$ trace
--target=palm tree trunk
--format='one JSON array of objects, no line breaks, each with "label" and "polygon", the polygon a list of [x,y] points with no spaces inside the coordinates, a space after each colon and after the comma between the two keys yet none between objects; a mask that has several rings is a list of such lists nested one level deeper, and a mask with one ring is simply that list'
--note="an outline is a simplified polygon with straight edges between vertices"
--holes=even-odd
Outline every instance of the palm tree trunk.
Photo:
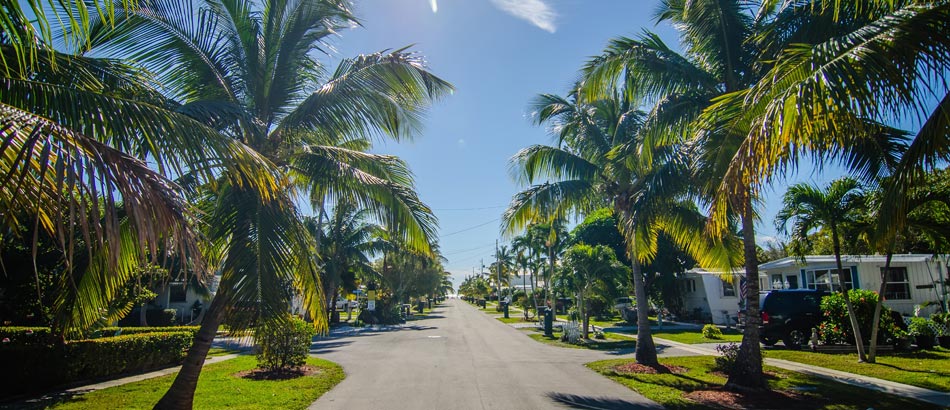
[{"label": "palm tree trunk", "polygon": [[139,319],[139,326],[146,327],[148,326],[147,319],[147,306],[148,302],[146,302],[141,305]]},{"label": "palm tree trunk", "polygon": [[584,340],[589,339],[589,316],[586,301],[586,296],[584,291],[581,291],[580,296],[579,304],[581,307],[582,312],[581,312],[583,320],[583,336]]},{"label": "palm tree trunk", "polygon": [[152,409],[156,410],[189,410],[193,408],[194,395],[202,368],[218,328],[224,316],[227,295],[223,294],[221,289],[218,294],[212,300],[203,319],[199,330],[181,368],[171,386],[161,399]]},{"label": "palm tree trunk", "polygon": [[762,368],[759,327],[761,320],[759,308],[759,276],[755,242],[754,219],[751,190],[747,189],[743,202],[742,219],[741,217],[745,264],[745,296],[746,324],[736,361],[727,381],[725,387],[732,390],[763,389],[767,388]]},{"label": "palm tree trunk", "polygon": [[635,358],[636,362],[644,365],[658,365],[658,361],[655,343],[652,337],[652,331],[648,315],[649,309],[649,303],[644,280],[640,263],[636,256],[635,239],[633,241],[631,255],[631,264],[634,286],[634,290],[637,308],[637,341],[635,351]]},{"label": "palm tree trunk", "polygon": [[880,318],[887,282],[887,274],[889,270],[893,254],[892,249],[889,249],[887,254],[884,268],[881,274],[881,283],[878,294],[878,300],[876,304],[872,320],[872,327],[870,339],[870,346],[866,360],[869,363],[876,363],[876,356],[877,340],[880,324]]},{"label": "palm tree trunk", "polygon": [[840,240],[838,234],[836,225],[831,226],[833,244],[838,272],[839,281],[850,321],[852,327],[860,363],[867,361],[867,359],[864,348],[862,335],[856,315],[852,304],[850,298],[848,289],[845,289],[845,276],[841,260]]},{"label": "palm tree trunk", "polygon": [[554,311],[555,317],[557,313],[556,306],[556,302],[553,297],[552,287],[553,277],[554,277],[555,263],[554,249],[553,244],[547,248],[549,248],[549,253],[550,269],[549,274],[545,282],[547,292],[546,293],[546,299],[548,300],[548,304]]}]

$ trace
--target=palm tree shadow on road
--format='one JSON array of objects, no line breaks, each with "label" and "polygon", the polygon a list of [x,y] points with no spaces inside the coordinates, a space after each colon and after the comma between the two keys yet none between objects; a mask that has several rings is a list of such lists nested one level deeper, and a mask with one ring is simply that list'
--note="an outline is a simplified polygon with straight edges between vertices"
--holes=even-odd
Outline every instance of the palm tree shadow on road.
[{"label": "palm tree shadow on road", "polygon": [[636,403],[614,398],[602,397],[582,396],[578,395],[550,392],[546,395],[555,402],[573,409],[602,410],[633,410],[656,409],[661,409],[660,405],[652,404]]}]

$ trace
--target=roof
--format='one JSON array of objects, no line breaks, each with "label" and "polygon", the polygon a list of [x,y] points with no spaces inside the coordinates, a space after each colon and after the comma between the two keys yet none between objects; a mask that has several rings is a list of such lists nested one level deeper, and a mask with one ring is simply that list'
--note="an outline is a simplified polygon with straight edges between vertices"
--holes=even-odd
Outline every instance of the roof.
[{"label": "roof", "polygon": [[[805,257],[804,265],[799,257],[787,257],[762,264],[758,267],[762,270],[776,269],[796,266],[800,267],[815,264],[836,264],[835,255],[809,255]],[[886,255],[841,255],[842,263],[886,263]],[[891,263],[908,263],[927,262],[933,259],[933,254],[896,254],[892,256]]]},{"label": "roof", "polygon": [[[709,271],[702,268],[697,267],[686,271],[686,273],[696,274],[703,275],[722,275],[728,273],[721,271]],[[739,267],[737,268],[733,268],[731,274],[744,274],[746,269]]]}]

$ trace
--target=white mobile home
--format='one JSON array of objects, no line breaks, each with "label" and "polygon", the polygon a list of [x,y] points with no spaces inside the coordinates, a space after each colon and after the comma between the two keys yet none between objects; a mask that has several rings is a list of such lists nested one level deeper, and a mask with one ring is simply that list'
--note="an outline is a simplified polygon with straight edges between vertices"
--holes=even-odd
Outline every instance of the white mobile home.
[{"label": "white mobile home", "polygon": [[[729,273],[707,271],[697,268],[688,271],[678,280],[678,285],[683,296],[683,310],[678,316],[683,320],[693,320],[707,323],[711,322],[720,325],[734,325],[739,307],[739,295],[738,288],[739,278],[745,273],[742,269]],[[731,275],[732,281],[725,280]]]},{"label": "white mobile home", "polygon": [[[950,272],[947,265],[950,255],[908,254],[893,255],[887,279],[888,283],[884,292],[885,302],[890,308],[905,315],[914,315],[915,305],[931,304],[921,312],[928,315],[939,308],[940,303],[946,303],[948,295],[947,281],[950,280]],[[759,286],[761,290],[806,288],[830,291],[840,291],[840,285],[834,255],[812,255],[804,258],[788,257],[759,265],[760,281]],[[842,267],[848,275],[844,286],[879,291],[885,260],[885,255],[842,255]]]}]

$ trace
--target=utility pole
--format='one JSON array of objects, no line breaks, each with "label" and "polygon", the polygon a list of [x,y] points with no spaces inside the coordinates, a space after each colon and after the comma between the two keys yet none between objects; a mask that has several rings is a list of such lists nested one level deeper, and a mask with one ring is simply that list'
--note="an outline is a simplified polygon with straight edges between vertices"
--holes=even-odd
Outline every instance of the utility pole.
[{"label": "utility pole", "polygon": [[498,289],[497,293],[499,306],[501,303],[501,267],[499,259],[498,248],[498,241],[496,238],[495,249],[496,269],[497,275],[498,285]]}]

